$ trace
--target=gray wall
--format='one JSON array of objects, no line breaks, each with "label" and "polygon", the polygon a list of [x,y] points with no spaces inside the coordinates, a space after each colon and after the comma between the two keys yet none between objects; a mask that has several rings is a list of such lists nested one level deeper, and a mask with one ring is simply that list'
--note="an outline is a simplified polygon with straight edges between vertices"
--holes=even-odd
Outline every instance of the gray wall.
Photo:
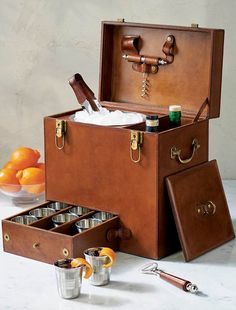
[{"label": "gray wall", "polygon": [[66,80],[76,72],[80,72],[91,87],[97,94],[99,62],[100,20],[115,20],[124,16],[126,21],[164,24],[185,25],[196,23],[203,27],[222,28],[226,29],[224,61],[221,118],[210,121],[210,158],[217,158],[223,178],[236,178],[235,152],[236,148],[236,135],[234,123],[236,119],[236,104],[235,83],[236,65],[235,61],[236,49],[235,22],[236,0],[141,0],[97,0],[20,0],[0,0],[0,127],[0,165],[4,163],[12,150],[16,147],[23,145],[39,148],[43,153],[43,124],[42,120],[44,116],[76,108],[78,104]]}]

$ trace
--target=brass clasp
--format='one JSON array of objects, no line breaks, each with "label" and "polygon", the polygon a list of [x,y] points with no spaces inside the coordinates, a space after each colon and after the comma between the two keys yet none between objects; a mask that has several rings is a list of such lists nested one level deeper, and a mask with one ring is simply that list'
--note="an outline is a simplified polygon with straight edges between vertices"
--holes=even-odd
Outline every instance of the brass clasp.
[{"label": "brass clasp", "polygon": [[[131,160],[135,163],[138,163],[141,159],[141,148],[143,144],[143,132],[137,131],[132,130],[131,132],[130,143],[130,156]],[[135,151],[138,151],[138,158],[136,159],[134,159],[134,155],[133,157]]]},{"label": "brass clasp", "polygon": [[[55,138],[55,143],[56,147],[60,150],[64,148],[65,139],[66,127],[66,121],[64,120],[56,120]],[[61,141],[59,144],[59,140]]]}]

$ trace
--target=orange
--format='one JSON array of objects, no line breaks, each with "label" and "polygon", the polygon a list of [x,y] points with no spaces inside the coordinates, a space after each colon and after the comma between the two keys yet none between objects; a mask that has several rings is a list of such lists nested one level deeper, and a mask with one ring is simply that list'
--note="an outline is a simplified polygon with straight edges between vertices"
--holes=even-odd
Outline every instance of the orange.
[{"label": "orange", "polygon": [[109,261],[108,262],[108,263],[103,265],[104,268],[108,268],[112,266],[115,263],[116,259],[116,254],[112,249],[107,247],[103,247],[99,253],[99,256],[107,256]]},{"label": "orange", "polygon": [[85,259],[81,258],[75,258],[71,261],[71,265],[73,269],[74,268],[81,266],[84,266],[85,268],[84,278],[86,278],[86,279],[90,277],[91,276],[93,271],[92,267]]},{"label": "orange", "polygon": [[41,163],[38,163],[34,166],[41,169],[45,171],[45,163],[39,162]]},{"label": "orange", "polygon": [[44,191],[45,187],[45,183],[44,185],[45,179],[45,175],[43,170],[39,168],[34,167],[30,167],[23,170],[19,170],[16,175],[16,176],[18,179],[20,184],[23,185],[24,190],[25,190],[30,193],[34,194],[38,194]]},{"label": "orange", "polygon": [[12,161],[8,161],[4,166],[3,168],[6,169],[12,169],[16,170],[13,162]]},{"label": "orange", "polygon": [[12,153],[10,160],[12,163],[13,167],[17,170],[24,169],[28,167],[34,166],[37,162],[40,157],[40,154],[38,150],[34,150],[30,148],[25,147],[21,147],[17,149]]},{"label": "orange", "polygon": [[3,168],[0,172],[0,188],[8,192],[16,192],[20,191],[21,187],[19,181],[16,176],[16,171],[13,169]]}]

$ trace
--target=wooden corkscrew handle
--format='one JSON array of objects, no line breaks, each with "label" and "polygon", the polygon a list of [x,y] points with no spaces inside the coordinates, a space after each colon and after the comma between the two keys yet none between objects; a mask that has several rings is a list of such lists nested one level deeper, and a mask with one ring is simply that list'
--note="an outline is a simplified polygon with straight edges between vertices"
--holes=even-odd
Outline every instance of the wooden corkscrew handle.
[{"label": "wooden corkscrew handle", "polygon": [[156,263],[150,263],[141,269],[142,273],[155,275],[157,276],[158,274],[160,278],[181,289],[187,292],[193,293],[197,293],[198,292],[198,288],[197,285],[194,284],[189,281],[178,277],[171,274],[165,272],[158,268],[158,264]]},{"label": "wooden corkscrew handle", "polygon": [[160,270],[158,271],[160,278],[181,289],[187,292],[195,293],[198,291],[198,287],[194,284],[193,284],[189,281],[175,276],[167,273]]},{"label": "wooden corkscrew handle", "polygon": [[160,278],[179,288],[185,291],[188,291],[186,287],[187,287],[188,284],[191,284],[191,282],[189,281],[175,276],[162,271],[160,271],[159,274]]}]

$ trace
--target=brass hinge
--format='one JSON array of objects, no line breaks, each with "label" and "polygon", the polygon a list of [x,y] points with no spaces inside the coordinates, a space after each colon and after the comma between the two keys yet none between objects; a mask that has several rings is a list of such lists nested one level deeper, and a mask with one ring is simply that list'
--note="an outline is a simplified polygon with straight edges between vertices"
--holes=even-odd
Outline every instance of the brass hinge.
[{"label": "brass hinge", "polygon": [[193,23],[191,25],[192,28],[198,28],[199,26],[199,24]]}]

